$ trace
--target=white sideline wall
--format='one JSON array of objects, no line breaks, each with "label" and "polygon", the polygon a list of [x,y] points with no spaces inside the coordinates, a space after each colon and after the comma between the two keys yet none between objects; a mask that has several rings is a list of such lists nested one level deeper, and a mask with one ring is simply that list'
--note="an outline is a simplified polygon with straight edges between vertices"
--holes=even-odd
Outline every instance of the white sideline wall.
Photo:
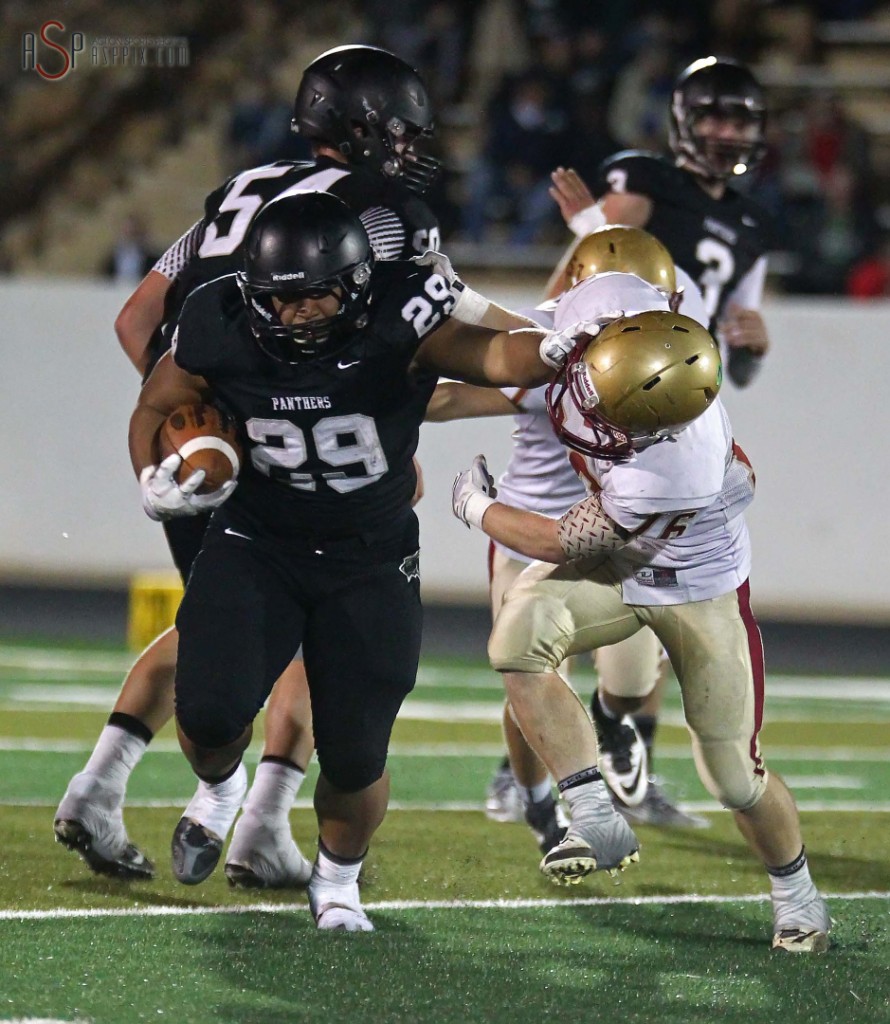
[{"label": "white sideline wall", "polygon": [[[774,299],[764,309],[774,347],[759,378],[743,393],[726,384],[723,392],[737,439],[751,459],[757,473],[757,496],[748,514],[754,547],[752,589],[757,613],[774,617],[834,621],[890,622],[890,572],[886,520],[890,503],[888,383],[890,379],[890,303],[853,304],[837,300]],[[0,282],[3,331],[0,347],[3,398],[0,409],[0,581],[120,584],[136,570],[170,568],[161,530],[143,514],[126,449],[127,426],[139,379],[117,346],[112,324],[128,290],[96,282],[27,279]],[[486,601],[486,540],[451,517],[450,481],[478,452],[484,452],[495,475],[504,468],[511,447],[509,418],[423,426],[419,451],[427,493],[417,510],[422,526],[424,594],[429,601]],[[477,277],[471,283],[506,305],[528,306],[537,296]]]}]

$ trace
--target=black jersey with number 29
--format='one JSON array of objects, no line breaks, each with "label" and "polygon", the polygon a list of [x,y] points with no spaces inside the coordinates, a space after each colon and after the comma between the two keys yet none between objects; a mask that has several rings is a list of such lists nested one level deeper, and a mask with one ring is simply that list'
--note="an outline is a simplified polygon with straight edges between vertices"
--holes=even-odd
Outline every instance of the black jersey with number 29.
[{"label": "black jersey with number 29", "polygon": [[638,151],[625,151],[610,157],[601,166],[592,191],[598,200],[608,193],[631,193],[644,195],[653,201],[652,213],[644,228],[665,245],[676,263],[699,284],[713,330],[729,297],[758,259],[766,255],[776,244],[774,221],[771,214],[756,202],[729,186],[721,199],[715,199],[706,193],[692,173],[677,166],[665,157]]},{"label": "black jersey with number 29", "polygon": [[296,541],[381,533],[408,513],[416,482],[412,460],[426,408],[438,376],[409,370],[420,341],[447,319],[456,299],[444,277],[412,261],[379,261],[372,272],[369,322],[328,355],[291,364],[267,357],[253,340],[234,275],[228,275],[196,289],[186,300],[176,329],[173,354],[178,366],[207,380],[215,396],[235,416],[241,427],[246,454],[237,488],[215,517],[239,532]]}]

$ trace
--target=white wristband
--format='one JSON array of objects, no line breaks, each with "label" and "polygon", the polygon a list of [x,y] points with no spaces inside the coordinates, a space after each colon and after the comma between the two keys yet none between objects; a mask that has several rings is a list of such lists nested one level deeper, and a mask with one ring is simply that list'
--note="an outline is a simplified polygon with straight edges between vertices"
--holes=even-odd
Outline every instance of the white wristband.
[{"label": "white wristband", "polygon": [[476,325],[481,323],[490,306],[489,300],[477,292],[464,285],[454,306],[450,313],[451,318],[469,325]]},{"label": "white wristband", "polygon": [[496,503],[496,499],[478,492],[474,492],[469,496],[464,507],[464,521],[469,525],[481,530],[483,517],[488,509],[492,504]]},{"label": "white wristband", "polygon": [[608,223],[601,206],[596,203],[577,212],[568,222],[568,227],[576,237],[583,237]]}]

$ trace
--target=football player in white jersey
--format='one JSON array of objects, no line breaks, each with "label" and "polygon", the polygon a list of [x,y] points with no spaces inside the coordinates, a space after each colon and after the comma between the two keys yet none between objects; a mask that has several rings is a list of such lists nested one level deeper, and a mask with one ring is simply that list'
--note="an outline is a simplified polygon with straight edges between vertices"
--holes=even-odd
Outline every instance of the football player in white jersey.
[{"label": "football player in white jersey", "polygon": [[[440,383],[428,408],[427,420],[440,422],[461,418],[514,415],[513,449],[507,469],[497,482],[499,496],[507,504],[557,518],[587,493],[554,431],[547,410],[544,387],[529,391],[507,388],[497,391],[454,382]],[[647,749],[628,711],[639,705],[621,696],[628,676],[645,681],[648,689],[654,688],[662,662],[660,644],[649,629],[632,638],[594,653],[604,697],[593,696],[592,710],[599,740],[601,770],[616,799],[618,809],[634,823],[641,819],[651,823],[706,827],[707,819],[689,814],[669,802],[649,770]],[[677,269],[665,247],[645,230],[624,226],[606,226],[578,241],[566,268],[566,289],[599,273],[631,273],[657,287],[674,307],[705,325],[708,317],[699,291],[689,277]],[[547,771],[531,750],[509,713],[509,705],[505,708],[504,731],[509,753],[495,772],[486,796],[486,815],[496,821],[527,821],[545,853],[562,835],[562,824],[553,802]],[[494,541],[489,554],[490,594],[493,617],[498,612],[504,593],[531,559]],[[553,327],[554,301],[523,312],[543,326]]]},{"label": "football player in white jersey", "polygon": [[[828,948],[831,919],[809,873],[794,800],[780,777],[767,771],[757,742],[763,714],[763,652],[749,597],[750,543],[743,513],[753,496],[753,474],[717,397],[723,371],[716,342],[699,323],[663,308],[644,312],[621,318],[601,330],[592,343],[582,337],[547,394],[555,426],[563,442],[581,456],[589,495],[557,520],[512,507],[493,498],[493,483],[482,456],[454,480],[453,509],[459,519],[534,560],[505,596],[488,645],[491,664],[503,674],[507,696],[520,727],[555,778],[572,811],[572,822],[562,842],[545,854],[540,869],[557,883],[570,883],[629,854],[628,838],[608,815],[612,802],[596,766],[596,745],[583,707],[556,669],[566,657],[617,642],[650,627],[667,650],[681,687],[699,777],[712,795],[733,812],[739,830],[770,876],[773,911],[773,949],[818,953]],[[555,325],[592,316],[616,297],[631,315],[636,302],[621,282],[602,277],[583,282],[560,300]]]}]

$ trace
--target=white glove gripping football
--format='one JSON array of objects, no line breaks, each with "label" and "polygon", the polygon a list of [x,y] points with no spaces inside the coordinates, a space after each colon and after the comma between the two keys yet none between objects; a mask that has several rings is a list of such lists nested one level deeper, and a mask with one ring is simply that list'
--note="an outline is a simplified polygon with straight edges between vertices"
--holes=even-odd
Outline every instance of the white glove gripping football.
[{"label": "white glove gripping football", "polygon": [[596,337],[606,325],[624,316],[624,311],[613,310],[589,320],[580,321],[560,331],[547,331],[539,347],[539,354],[542,361],[556,370],[560,370],[582,338],[586,342]]},{"label": "white glove gripping football", "polygon": [[181,486],[176,482],[175,475],[182,461],[181,457],[174,453],[165,458],[158,466],[148,466],[140,473],[140,483],[144,510],[149,517],[156,521],[161,521],[175,517],[197,515],[216,508],[228,498],[237,485],[235,480],[228,481],[217,490],[205,495],[198,495],[194,493],[204,480],[205,474],[203,470],[196,470]]},{"label": "white glove gripping football", "polygon": [[496,491],[493,478],[488,470],[485,455],[477,455],[473,461],[471,468],[458,474],[454,482],[452,494],[452,509],[456,517],[466,524],[468,528],[474,526],[481,530],[483,516],[489,507],[496,502]]}]

